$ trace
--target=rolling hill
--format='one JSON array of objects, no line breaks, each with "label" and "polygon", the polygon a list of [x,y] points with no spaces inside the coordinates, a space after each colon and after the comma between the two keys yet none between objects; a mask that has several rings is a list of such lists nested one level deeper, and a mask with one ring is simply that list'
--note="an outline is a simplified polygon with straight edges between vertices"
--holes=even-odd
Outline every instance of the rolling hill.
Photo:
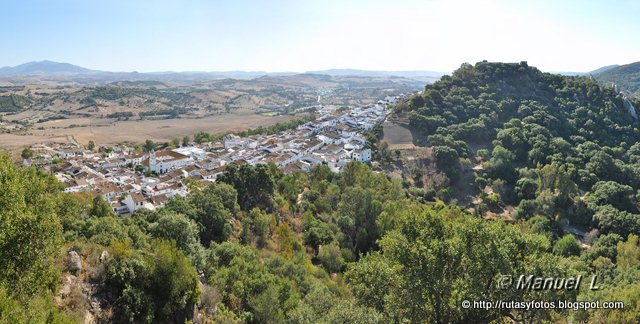
[{"label": "rolling hill", "polygon": [[[299,72],[236,71],[185,71],[181,72],[169,71],[140,73],[136,72],[115,72],[94,70],[67,63],[54,62],[46,60],[37,62],[30,62],[12,67],[8,66],[0,68],[0,79],[11,81],[22,84],[37,81],[70,81],[82,83],[106,83],[126,80],[135,81],[147,81],[151,80],[169,82],[198,82],[210,80],[227,79],[249,80],[267,76],[279,77],[295,75]],[[435,82],[444,73],[429,71],[378,71],[347,69],[331,69],[319,71],[309,71],[302,74],[313,74],[326,75],[334,77],[359,77],[378,78],[385,77],[408,78],[429,83]]]},{"label": "rolling hill", "polygon": [[604,84],[605,83],[609,84],[612,82],[618,86],[620,90],[636,96],[640,96],[640,62],[636,62],[634,63],[618,66],[593,75],[595,79]]},{"label": "rolling hill", "polygon": [[55,74],[78,74],[97,73],[102,72],[88,69],[67,63],[62,63],[45,60],[46,61],[30,62],[12,67],[4,67],[0,68],[0,75],[32,75]]}]

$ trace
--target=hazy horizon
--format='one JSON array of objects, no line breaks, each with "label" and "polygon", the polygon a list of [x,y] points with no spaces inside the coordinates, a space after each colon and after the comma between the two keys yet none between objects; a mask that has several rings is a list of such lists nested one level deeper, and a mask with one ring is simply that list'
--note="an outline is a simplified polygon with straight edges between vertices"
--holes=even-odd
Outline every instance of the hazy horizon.
[{"label": "hazy horizon", "polygon": [[24,1],[4,5],[4,18],[0,23],[8,45],[0,53],[0,66],[13,66],[32,61],[48,60],[68,63],[96,70],[123,72],[255,71],[276,72],[300,72],[333,69],[351,69],[385,71],[427,71],[450,72],[465,62],[474,63],[482,60],[515,62],[526,60],[531,65],[550,72],[588,72],[604,66],[640,61],[640,46],[632,40],[640,38],[640,23],[634,17],[640,10],[640,4],[625,0],[605,3],[596,1],[568,1],[561,3],[547,0],[527,3],[501,0],[485,1],[355,1],[347,3],[335,1],[310,1],[300,2],[280,0],[267,3],[252,1],[195,1],[185,4],[168,1],[114,1],[102,3],[68,0],[55,3],[43,1]]},{"label": "hazy horizon", "polygon": [[450,71],[416,70],[381,70],[359,69],[344,67],[322,69],[299,71],[275,71],[253,70],[190,70],[188,71],[176,70],[140,71],[136,70],[124,71],[101,70],[88,68],[71,62],[55,61],[47,59],[42,59],[44,60],[30,61],[14,65],[0,65],[0,69],[7,67],[11,68],[27,64],[36,63],[42,63],[46,62],[62,64],[70,64],[78,67],[85,68],[95,71],[102,72],[125,73],[133,73],[133,72],[158,74],[167,73],[230,73],[234,72],[249,73],[260,73],[264,72],[272,74],[276,74],[281,73],[285,74],[292,73],[306,73],[328,71],[346,71],[350,70],[368,72],[426,72],[439,73],[443,74],[453,72]]}]

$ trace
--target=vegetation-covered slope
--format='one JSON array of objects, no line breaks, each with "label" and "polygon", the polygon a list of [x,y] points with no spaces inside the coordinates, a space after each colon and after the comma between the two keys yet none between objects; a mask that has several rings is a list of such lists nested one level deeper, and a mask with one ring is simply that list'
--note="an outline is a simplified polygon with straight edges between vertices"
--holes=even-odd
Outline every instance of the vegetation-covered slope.
[{"label": "vegetation-covered slope", "polygon": [[[285,176],[273,166],[231,166],[218,183],[207,186],[194,185],[188,199],[175,198],[160,210],[138,212],[130,217],[117,217],[100,197],[62,193],[51,176],[38,173],[33,169],[13,168],[5,156],[0,161],[1,183],[4,189],[0,194],[0,243],[3,267],[0,273],[0,322],[72,322],[94,320],[102,322],[158,322],[181,323],[187,320],[232,323],[312,323],[466,322],[516,319],[534,321],[571,317],[577,320],[631,322],[640,318],[636,298],[639,287],[625,283],[640,281],[640,250],[636,236],[604,235],[598,239],[591,250],[584,251],[570,235],[556,241],[549,222],[530,220],[515,226],[500,221],[488,222],[452,206],[424,203],[408,197],[399,184],[359,163],[351,163],[341,174],[332,174],[326,166],[316,167],[310,174],[296,173]],[[504,275],[536,274],[546,276],[587,276],[601,270],[602,291],[568,290],[541,292],[498,288],[497,279]],[[572,301],[587,299],[625,301],[625,310],[545,310],[461,308],[463,300]]]},{"label": "vegetation-covered slope", "polygon": [[[410,110],[410,123],[423,130],[427,143],[433,146],[436,159],[451,178],[457,178],[461,172],[459,158],[485,160],[474,177],[480,191],[488,184],[498,195],[491,195],[486,203],[516,205],[516,218],[528,219],[536,215],[587,227],[595,227],[606,233],[613,232],[625,236],[629,233],[640,233],[640,219],[637,194],[640,181],[640,137],[639,124],[624,107],[622,97],[609,87],[601,87],[588,77],[570,77],[543,73],[523,63],[517,64],[491,63],[481,62],[474,66],[466,64],[449,76],[427,87],[423,94],[414,96],[398,109]],[[491,143],[492,151],[468,152],[468,145],[477,142]],[[613,208],[617,213],[602,212],[603,208]],[[475,209],[482,211],[488,207],[482,204]]]},{"label": "vegetation-covered slope", "polygon": [[636,96],[636,97],[640,96],[640,62],[633,63],[615,67],[593,75],[595,79],[605,84],[615,83],[620,89]]},{"label": "vegetation-covered slope", "polygon": [[[359,163],[350,163],[337,175],[326,166],[317,166],[309,173],[284,174],[273,165],[230,165],[214,184],[191,183],[188,198],[174,198],[159,210],[138,212],[130,217],[117,217],[102,198],[62,192],[53,177],[30,168],[14,167],[4,155],[0,163],[0,322],[66,322],[93,319],[105,322],[144,322],[307,323],[387,323],[392,322],[451,323],[524,321],[528,322],[555,321],[635,323],[640,319],[640,256],[637,188],[640,157],[637,124],[620,105],[621,97],[587,78],[551,76],[522,64],[484,64],[466,65],[399,107],[412,112],[411,122],[423,129],[439,166],[453,179],[461,174],[460,159],[472,158],[476,152],[468,152],[468,143],[489,142],[492,151],[478,154],[485,167],[476,174],[477,190],[488,185],[496,191],[484,201],[518,205],[514,224],[500,220],[489,221],[443,201],[432,202],[404,188],[400,182]],[[464,301],[624,301],[625,309],[534,309],[462,307]],[[557,277],[584,276],[579,290],[542,290],[498,289],[501,275]],[[588,247],[567,233],[566,223],[592,230],[582,239]],[[597,272],[600,290],[589,290],[587,281]]]}]

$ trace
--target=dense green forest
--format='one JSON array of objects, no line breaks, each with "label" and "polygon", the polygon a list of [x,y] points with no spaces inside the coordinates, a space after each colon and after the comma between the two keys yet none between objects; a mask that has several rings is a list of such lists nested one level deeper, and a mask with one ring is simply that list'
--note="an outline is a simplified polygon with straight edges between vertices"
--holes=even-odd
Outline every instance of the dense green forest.
[{"label": "dense green forest", "polygon": [[[482,160],[482,167],[474,175],[477,192],[488,186],[496,193],[484,200],[489,204],[503,204],[517,206],[514,217],[525,221],[540,216],[548,219],[556,234],[560,235],[559,224],[568,224],[588,229],[595,228],[601,234],[627,235],[640,233],[639,189],[640,179],[640,136],[639,123],[624,107],[622,97],[609,87],[600,87],[597,82],[587,77],[570,77],[543,73],[523,63],[513,64],[479,62],[474,66],[466,64],[449,76],[427,87],[424,93],[411,98],[397,109],[409,111],[411,124],[422,130],[426,142],[432,147],[436,161],[451,179],[455,180],[462,172],[460,160]],[[468,147],[485,147],[472,153]],[[481,204],[477,210],[485,210],[491,206]]]},{"label": "dense green forest", "polygon": [[[638,125],[621,106],[621,97],[588,78],[544,74],[524,64],[468,64],[396,107],[410,113],[413,125],[423,129],[426,142],[433,147],[439,166],[451,179],[461,176],[463,160],[479,157],[485,167],[475,175],[477,188],[493,186],[500,203],[517,206],[515,221],[491,220],[441,200],[414,194],[414,190],[362,163],[349,163],[338,175],[322,164],[305,173],[284,174],[273,165],[230,165],[214,184],[191,183],[187,198],[175,198],[159,210],[138,212],[129,217],[117,217],[106,202],[87,193],[66,194],[53,176],[31,168],[15,167],[7,156],[0,156],[0,272],[0,322],[68,323],[93,319],[106,322],[305,323],[416,323],[527,322],[554,321],[636,323],[640,320],[640,226],[638,184],[640,180],[640,150]],[[577,290],[538,291],[499,288],[496,283],[501,276],[525,274],[561,277],[598,274],[599,290],[589,290],[586,283]],[[461,307],[463,300],[548,301],[624,301],[625,309],[564,310],[560,309],[486,309]],[[565,231],[569,224],[589,231],[583,245]],[[486,152],[469,152],[470,144],[487,143]]]}]

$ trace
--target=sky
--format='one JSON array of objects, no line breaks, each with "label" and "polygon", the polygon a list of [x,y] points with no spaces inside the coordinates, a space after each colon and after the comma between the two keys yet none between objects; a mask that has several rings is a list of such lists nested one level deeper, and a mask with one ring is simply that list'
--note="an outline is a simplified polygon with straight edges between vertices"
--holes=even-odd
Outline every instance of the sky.
[{"label": "sky", "polygon": [[176,1],[154,0],[39,0],[0,0],[0,29],[3,45],[0,49],[0,66],[12,66],[31,61],[49,60],[70,63],[93,69],[112,71],[236,71],[300,72],[336,68],[398,71],[403,70],[426,70],[450,72],[465,62],[474,63],[483,60],[513,62],[526,61],[544,71],[582,72],[613,64],[623,64],[640,61],[640,0],[550,0],[530,1],[508,0],[387,0],[322,0],[192,0]]}]

